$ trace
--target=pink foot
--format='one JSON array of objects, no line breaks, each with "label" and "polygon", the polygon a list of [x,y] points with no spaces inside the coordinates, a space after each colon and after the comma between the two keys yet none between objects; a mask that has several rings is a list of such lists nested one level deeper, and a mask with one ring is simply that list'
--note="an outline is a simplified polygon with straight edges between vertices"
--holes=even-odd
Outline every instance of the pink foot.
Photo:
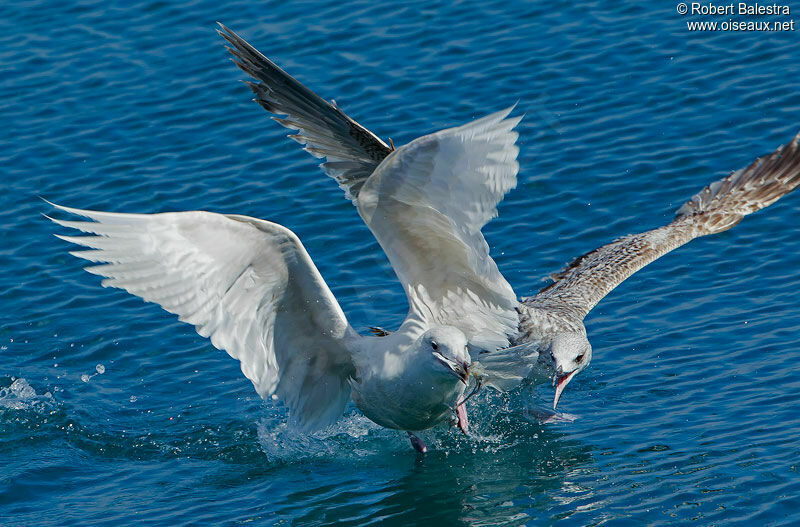
[{"label": "pink foot", "polygon": [[469,426],[468,418],[466,410],[465,403],[459,404],[456,409],[457,419],[457,425],[464,435],[467,435]]}]

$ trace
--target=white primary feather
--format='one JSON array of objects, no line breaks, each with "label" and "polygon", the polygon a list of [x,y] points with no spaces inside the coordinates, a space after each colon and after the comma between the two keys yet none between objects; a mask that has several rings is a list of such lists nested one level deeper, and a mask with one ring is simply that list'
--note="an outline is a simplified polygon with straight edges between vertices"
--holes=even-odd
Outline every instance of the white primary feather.
[{"label": "white primary feather", "polygon": [[96,235],[81,237],[58,236],[67,241],[88,247],[93,250],[73,252],[75,256],[103,264],[86,269],[105,278],[102,285],[122,289],[160,306],[196,327],[197,332],[241,362],[242,371],[263,398],[277,392],[296,418],[307,429],[322,427],[339,418],[350,396],[348,379],[354,368],[347,344],[350,329],[342,310],[297,237],[289,230],[277,224],[244,216],[229,216],[201,211],[145,215],[96,212],[53,205],[61,210],[95,220],[91,222],[66,221],[50,218],[60,225]]},{"label": "white primary feather", "polygon": [[497,214],[496,206],[516,183],[518,149],[515,143],[518,134],[512,130],[521,118],[506,119],[512,107],[468,124],[421,137],[393,152],[382,162],[360,190],[357,202],[359,212],[383,248],[405,289],[410,305],[410,316],[416,316],[429,325],[446,324],[462,329],[475,347],[492,350],[507,345],[507,336],[517,331],[516,296],[490,256],[481,228]]}]

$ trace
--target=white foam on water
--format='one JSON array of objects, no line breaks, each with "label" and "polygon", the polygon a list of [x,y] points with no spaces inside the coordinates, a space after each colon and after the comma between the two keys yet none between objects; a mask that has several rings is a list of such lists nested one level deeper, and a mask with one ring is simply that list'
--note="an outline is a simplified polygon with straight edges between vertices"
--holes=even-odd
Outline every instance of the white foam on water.
[{"label": "white foam on water", "polygon": [[282,463],[293,462],[323,457],[335,458],[348,457],[361,457],[372,454],[380,450],[396,450],[407,447],[407,440],[404,433],[383,428],[358,413],[352,413],[330,426],[312,433],[304,433],[284,420],[277,422],[273,419],[266,418],[259,421],[257,425],[257,431],[260,445],[270,462]]}]

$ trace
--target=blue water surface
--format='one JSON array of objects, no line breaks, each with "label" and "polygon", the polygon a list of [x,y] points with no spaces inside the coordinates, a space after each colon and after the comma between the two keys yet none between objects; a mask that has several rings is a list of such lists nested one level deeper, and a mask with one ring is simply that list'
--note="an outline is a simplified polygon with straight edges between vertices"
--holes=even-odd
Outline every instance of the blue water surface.
[{"label": "blue water surface", "polygon": [[492,525],[583,524],[797,524],[800,520],[800,192],[787,197],[726,233],[693,242],[649,266],[617,288],[586,318],[595,360],[568,388],[560,408],[580,417],[573,423],[539,424],[533,410],[550,404],[552,389],[503,397],[484,395],[470,406],[475,433],[467,439],[443,427],[425,435],[435,451],[419,459],[401,434],[379,428],[351,409],[338,425],[312,436],[288,428],[280,403],[261,401],[234,361],[172,316],[119,290],[103,289],[52,233],[63,231],[40,216],[52,210],[40,197],[75,207],[127,212],[156,212],[198,209],[245,214],[276,221],[298,233],[355,328],[398,326],[407,309],[404,294],[381,250],[341,192],[255,103],[213,29],[216,19],[228,24],[294,75],[384,138],[402,144],[431,131],[462,123],[517,102],[521,148],[519,184],[484,231],[500,268],[520,296],[540,289],[543,277],[578,255],[623,234],[658,227],[701,187],[786,142],[800,129],[800,32],[689,32],[685,21],[711,18],[680,16],[674,2],[381,1],[257,2],[204,0],[116,2],[7,2],[0,18],[0,261],[0,524],[9,525],[366,525]]}]

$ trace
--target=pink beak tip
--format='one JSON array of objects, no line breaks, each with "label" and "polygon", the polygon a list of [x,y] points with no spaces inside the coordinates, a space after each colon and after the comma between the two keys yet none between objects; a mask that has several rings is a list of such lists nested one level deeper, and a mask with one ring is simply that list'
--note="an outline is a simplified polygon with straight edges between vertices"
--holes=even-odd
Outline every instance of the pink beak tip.
[{"label": "pink beak tip", "polygon": [[553,405],[553,410],[556,410],[559,400],[564,389],[576,372],[574,371],[562,376],[557,379],[556,386],[555,395]]}]

